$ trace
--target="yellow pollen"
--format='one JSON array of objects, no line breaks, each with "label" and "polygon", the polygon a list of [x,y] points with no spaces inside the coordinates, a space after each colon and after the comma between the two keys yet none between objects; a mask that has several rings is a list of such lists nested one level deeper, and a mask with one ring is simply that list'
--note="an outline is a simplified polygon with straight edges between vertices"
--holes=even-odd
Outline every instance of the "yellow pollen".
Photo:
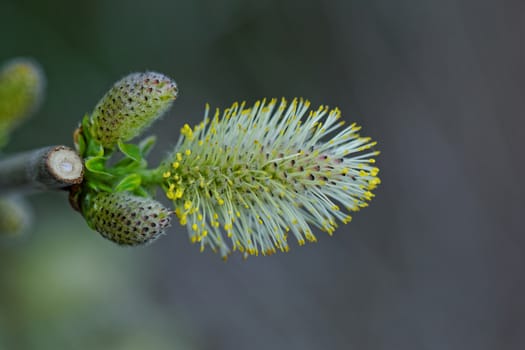
[{"label": "yellow pollen", "polygon": [[185,136],[190,139],[194,138],[193,137],[193,132],[191,128],[188,124],[185,124],[181,130],[181,134]]}]

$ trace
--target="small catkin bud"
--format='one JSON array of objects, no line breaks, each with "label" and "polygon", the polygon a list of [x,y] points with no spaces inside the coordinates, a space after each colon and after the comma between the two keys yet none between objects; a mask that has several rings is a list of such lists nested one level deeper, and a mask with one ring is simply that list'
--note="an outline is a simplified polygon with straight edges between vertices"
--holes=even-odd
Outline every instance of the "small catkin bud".
[{"label": "small catkin bud", "polygon": [[151,242],[164,233],[164,229],[169,226],[171,219],[171,212],[160,203],[150,198],[139,197],[125,192],[111,193],[105,193],[101,192],[93,195],[83,206],[83,214],[90,227],[97,231],[105,238],[123,246],[133,246],[145,244]]},{"label": "small catkin bud", "polygon": [[162,74],[153,72],[130,74],[116,83],[98,103],[91,117],[94,137],[106,148],[112,148],[120,141],[127,141],[137,136],[154,121],[160,117],[171,105],[177,96],[178,90],[175,82]]},{"label": "small catkin bud", "polygon": [[0,139],[4,137],[15,127],[35,110],[42,99],[45,83],[45,77],[41,68],[37,63],[29,59],[13,59],[4,64],[0,69]]},{"label": "small catkin bud", "polygon": [[22,235],[31,226],[32,218],[32,212],[29,206],[23,198],[18,196],[11,196],[9,197],[0,197],[0,237],[13,237]]}]

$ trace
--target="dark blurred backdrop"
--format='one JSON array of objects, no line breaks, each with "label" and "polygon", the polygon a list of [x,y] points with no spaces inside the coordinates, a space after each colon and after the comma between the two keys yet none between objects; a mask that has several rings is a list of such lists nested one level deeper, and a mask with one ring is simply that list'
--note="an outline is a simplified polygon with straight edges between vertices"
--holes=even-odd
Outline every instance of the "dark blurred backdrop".
[{"label": "dark blurred backdrop", "polygon": [[523,179],[525,172],[520,135],[524,132],[525,44],[525,3],[521,1],[388,0],[322,1],[318,0],[200,1],[68,1],[4,0],[0,3],[0,61],[15,56],[32,56],[42,63],[48,77],[47,97],[40,112],[30,122],[16,131],[7,151],[17,151],[50,144],[72,144],[71,135],[80,118],[91,109],[112,83],[127,73],[149,69],[165,73],[177,81],[182,93],[167,116],[152,129],[161,139],[154,163],[176,142],[181,125],[201,121],[205,101],[222,108],[237,100],[253,101],[264,96],[308,97],[313,105],[324,104],[341,107],[345,119],[363,124],[364,133],[379,141],[382,184],[371,206],[356,215],[354,222],[338,229],[333,239],[322,235],[318,244],[292,248],[291,252],[266,258],[231,258],[227,263],[189,243],[185,230],[176,224],[165,237],[147,248],[121,249],[98,237],[68,205],[64,193],[33,195],[36,219],[35,230],[24,240],[0,248],[0,349],[477,349],[523,349],[525,345],[525,236],[520,222],[525,208]]}]

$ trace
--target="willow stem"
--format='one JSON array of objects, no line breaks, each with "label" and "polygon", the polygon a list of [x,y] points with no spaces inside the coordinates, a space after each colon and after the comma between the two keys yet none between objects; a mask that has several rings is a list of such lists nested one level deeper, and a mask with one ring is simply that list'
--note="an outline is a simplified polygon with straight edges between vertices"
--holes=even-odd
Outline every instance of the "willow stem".
[{"label": "willow stem", "polygon": [[29,151],[13,155],[6,156],[0,160],[0,194],[62,189],[72,185],[81,183],[83,179],[84,168],[82,160],[74,150],[66,146],[51,146],[43,148]]},{"label": "willow stem", "polygon": [[159,185],[161,184],[163,179],[162,174],[162,172],[157,168],[153,169],[147,169],[140,171],[140,174],[142,178],[142,183],[147,186],[152,185]]}]

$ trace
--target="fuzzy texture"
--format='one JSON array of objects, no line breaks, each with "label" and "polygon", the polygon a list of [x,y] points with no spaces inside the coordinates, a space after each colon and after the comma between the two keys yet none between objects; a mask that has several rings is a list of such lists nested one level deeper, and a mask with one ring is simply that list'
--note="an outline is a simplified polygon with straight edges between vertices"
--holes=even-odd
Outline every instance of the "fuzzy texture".
[{"label": "fuzzy texture", "polygon": [[93,138],[97,140],[106,148],[114,148],[119,141],[125,142],[139,135],[168,109],[177,96],[178,90],[175,82],[162,74],[153,72],[134,73],[127,76],[116,83],[97,104],[91,116]]},{"label": "fuzzy texture", "polygon": [[153,241],[163,234],[165,229],[170,225],[171,217],[171,212],[158,202],[152,199],[135,196],[125,192],[111,193],[99,192],[101,193],[91,194],[85,200],[82,208],[84,216],[89,225],[107,239],[124,246],[131,246],[142,245]]},{"label": "fuzzy texture", "polygon": [[163,165],[164,189],[168,198],[172,200],[180,223],[187,227],[192,242],[199,242],[202,250],[207,246],[226,257],[233,248],[247,255],[269,254],[289,249],[288,238],[294,237],[299,245],[317,240],[312,225],[332,235],[339,222],[348,223],[351,219],[350,214],[366,206],[375,195],[371,192],[380,183],[374,157],[380,153],[372,149],[377,144],[367,137],[361,137],[358,132],[361,128],[354,123],[344,129],[339,110],[322,106],[315,110],[309,110],[309,101],[294,99],[290,105],[283,99],[280,105],[275,99],[268,102],[264,100],[251,107],[235,103],[221,115],[218,109],[212,118],[208,117],[209,109],[207,105],[205,120],[194,128],[186,125],[181,129],[182,136],[174,152]]},{"label": "fuzzy texture", "polygon": [[33,214],[28,204],[22,197],[16,196],[12,196],[8,197],[0,197],[0,237],[10,236],[9,237],[19,236],[26,232],[31,225]]},{"label": "fuzzy texture", "polygon": [[28,59],[14,59],[4,64],[0,71],[0,141],[4,137],[34,111],[41,102],[45,84],[45,78],[42,70],[36,62]]}]

